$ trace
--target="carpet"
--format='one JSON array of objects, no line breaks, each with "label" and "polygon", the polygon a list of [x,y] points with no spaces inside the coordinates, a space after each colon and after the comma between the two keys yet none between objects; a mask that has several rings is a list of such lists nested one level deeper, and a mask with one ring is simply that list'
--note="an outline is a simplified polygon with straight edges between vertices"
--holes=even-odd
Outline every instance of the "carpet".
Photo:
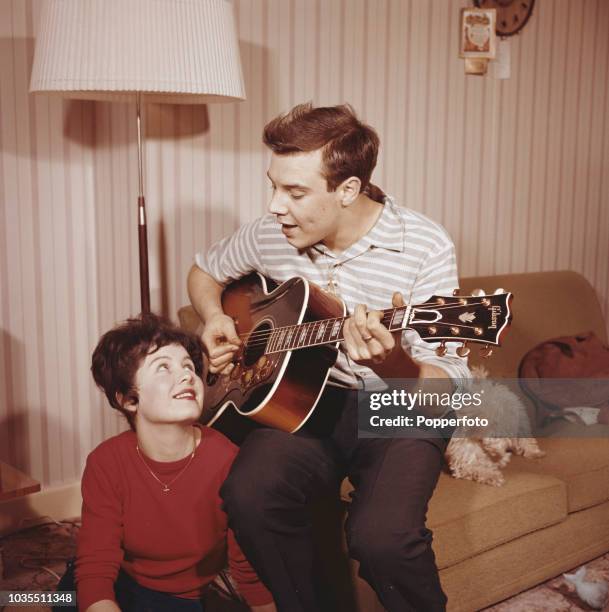
[{"label": "carpet", "polygon": [[[0,590],[35,591],[51,591],[55,589],[59,576],[63,574],[66,560],[74,555],[78,524],[74,521],[60,524],[49,523],[23,530],[0,539],[0,551],[4,566],[4,573],[0,583]],[[588,605],[581,601],[573,589],[562,577],[558,576],[544,583],[504,601],[487,608],[483,612],[575,612],[593,610]],[[585,564],[588,570],[586,579],[591,581],[598,580],[609,581],[609,553]],[[209,604],[210,612],[236,612],[244,609],[242,605],[231,602],[219,592],[215,592]],[[5,608],[5,611],[43,611],[49,608],[39,607]],[[604,609],[609,612],[609,605]],[[569,571],[574,572],[577,568]]]}]

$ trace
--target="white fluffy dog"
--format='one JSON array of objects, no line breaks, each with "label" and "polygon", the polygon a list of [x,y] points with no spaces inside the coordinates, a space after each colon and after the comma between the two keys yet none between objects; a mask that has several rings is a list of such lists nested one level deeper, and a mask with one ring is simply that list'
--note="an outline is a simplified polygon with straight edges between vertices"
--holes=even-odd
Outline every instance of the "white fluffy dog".
[{"label": "white fluffy dog", "polygon": [[[484,392],[484,401],[482,407],[468,406],[458,411],[459,415],[485,418],[490,423],[485,427],[460,427],[456,429],[448,445],[445,455],[448,466],[453,477],[471,480],[495,486],[504,485],[504,478],[500,469],[508,464],[513,453],[529,458],[539,458],[545,456],[545,452],[541,451],[535,438],[531,437],[531,432],[529,418],[525,407],[515,393],[505,386],[493,382],[487,379],[488,373],[483,367],[472,368],[474,379],[471,384],[471,392]],[[498,437],[506,432],[516,432],[515,437]]]}]

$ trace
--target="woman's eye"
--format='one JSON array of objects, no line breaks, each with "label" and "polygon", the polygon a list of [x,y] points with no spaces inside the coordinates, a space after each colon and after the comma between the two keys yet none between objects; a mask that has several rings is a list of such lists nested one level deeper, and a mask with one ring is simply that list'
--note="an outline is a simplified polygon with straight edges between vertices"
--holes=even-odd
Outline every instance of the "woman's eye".
[{"label": "woman's eye", "polygon": [[160,363],[158,367],[158,371],[165,371],[169,370],[169,368],[168,364],[164,363]]},{"label": "woman's eye", "polygon": [[194,364],[190,363],[187,363],[185,366],[185,368],[190,370],[194,372],[195,371]]},{"label": "woman's eye", "polygon": [[292,199],[295,200],[299,200],[303,198],[304,196],[304,194],[291,194]]}]

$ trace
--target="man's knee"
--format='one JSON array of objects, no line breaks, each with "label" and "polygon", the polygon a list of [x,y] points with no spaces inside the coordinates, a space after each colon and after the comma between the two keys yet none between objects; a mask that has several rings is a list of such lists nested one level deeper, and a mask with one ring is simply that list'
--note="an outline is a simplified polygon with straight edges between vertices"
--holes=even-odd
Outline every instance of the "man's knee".
[{"label": "man's knee", "polygon": [[[278,460],[273,450],[283,450],[272,444],[274,433],[283,433],[264,430],[250,434],[256,438],[250,444],[243,448],[235,460],[227,477],[220,490],[220,494],[229,516],[241,516],[245,513],[250,514],[262,514],[269,511],[303,503],[302,494],[298,489],[298,483],[292,482],[291,476],[287,471],[287,462]],[[260,449],[261,444],[266,450]]]},{"label": "man's knee", "polygon": [[248,507],[253,510],[258,505],[257,501],[260,497],[261,489],[253,486],[251,479],[247,478],[247,470],[237,470],[233,469],[229,473],[220,489],[220,495],[224,503],[225,508],[232,514]]},{"label": "man's knee", "polygon": [[256,464],[237,459],[233,465],[226,479],[220,489],[220,495],[229,514],[240,514],[244,512],[255,512],[263,510],[273,493],[278,487],[278,475],[271,470],[263,473]]}]

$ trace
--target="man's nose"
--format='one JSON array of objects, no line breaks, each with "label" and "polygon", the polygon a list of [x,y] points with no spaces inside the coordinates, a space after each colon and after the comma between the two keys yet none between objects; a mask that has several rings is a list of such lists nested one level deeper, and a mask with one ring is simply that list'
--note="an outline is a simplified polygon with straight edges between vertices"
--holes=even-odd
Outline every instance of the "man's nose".
[{"label": "man's nose", "polygon": [[275,191],[269,203],[268,209],[270,213],[277,215],[283,215],[287,214],[288,210],[286,199],[286,196],[281,194],[277,191]]}]

